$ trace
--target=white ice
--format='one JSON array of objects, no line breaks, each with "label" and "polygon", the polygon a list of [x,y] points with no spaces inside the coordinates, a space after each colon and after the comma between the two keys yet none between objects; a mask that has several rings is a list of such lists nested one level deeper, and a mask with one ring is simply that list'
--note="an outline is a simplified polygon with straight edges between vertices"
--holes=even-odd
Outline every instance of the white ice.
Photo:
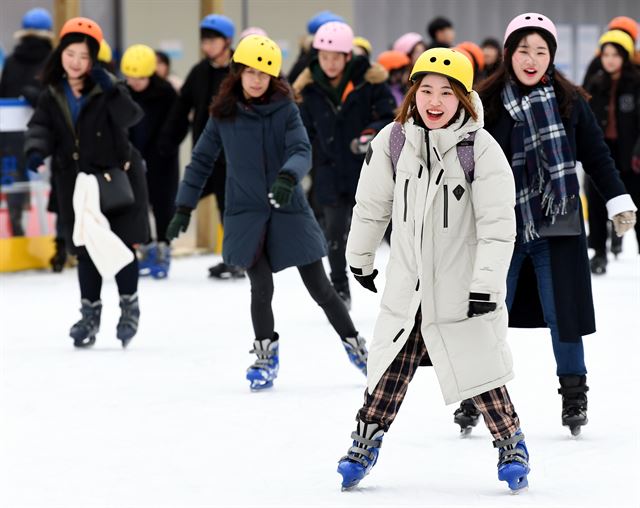
[{"label": "white ice", "polygon": [[[337,506],[638,507],[639,406],[639,362],[640,264],[635,240],[628,234],[621,259],[610,262],[608,275],[593,279],[598,331],[585,339],[589,386],[589,424],[577,440],[560,423],[560,401],[549,335],[545,329],[509,331],[517,378],[508,385],[521,420],[531,456],[530,490],[514,497],[496,475],[497,454],[482,423],[468,439],[461,439],[451,417],[455,406],[444,406],[432,368],[420,368],[410,387],[407,398],[381,449],[380,461],[357,491],[342,493],[336,465],[349,446],[355,413],[362,403],[364,378],[350,363],[323,314],[306,293],[295,268],[277,275],[274,305],[277,331],[281,334],[281,371],[273,390],[251,394],[245,376],[253,334],[249,316],[249,281],[207,281],[207,268],[220,258],[210,256],[175,259],[169,281],[142,280],[139,293],[142,311],[140,332],[124,352],[114,335],[118,312],[115,282],[108,281],[103,288],[103,327],[93,350],[73,350],[68,328],[78,317],[79,300],[75,269],[59,275],[37,272],[3,275],[0,281],[1,348],[0,365],[0,507],[93,508],[193,508],[231,506]],[[363,335],[370,338],[380,297],[353,284],[354,321]],[[382,247],[376,264],[383,268],[389,251]]]}]

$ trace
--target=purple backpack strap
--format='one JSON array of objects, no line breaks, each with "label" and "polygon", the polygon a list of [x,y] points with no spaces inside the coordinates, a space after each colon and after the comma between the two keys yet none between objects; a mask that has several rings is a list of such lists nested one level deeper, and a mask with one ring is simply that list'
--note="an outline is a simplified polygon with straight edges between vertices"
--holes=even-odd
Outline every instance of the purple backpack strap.
[{"label": "purple backpack strap", "polygon": [[401,124],[397,122],[394,122],[391,131],[389,141],[389,147],[394,179],[396,174],[397,168],[397,164],[405,142],[406,137],[403,129]]},{"label": "purple backpack strap", "polygon": [[475,167],[474,154],[474,143],[476,132],[474,131],[465,139],[457,144],[457,153],[459,161],[464,171],[467,182],[472,183],[474,179],[474,171]]}]

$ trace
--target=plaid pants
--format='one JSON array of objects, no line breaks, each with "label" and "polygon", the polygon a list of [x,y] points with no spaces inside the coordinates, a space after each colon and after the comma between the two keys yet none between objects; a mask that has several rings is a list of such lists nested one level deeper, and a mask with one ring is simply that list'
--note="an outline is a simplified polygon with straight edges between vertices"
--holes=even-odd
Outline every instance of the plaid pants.
[{"label": "plaid pants", "polygon": [[[358,412],[357,418],[368,423],[377,423],[386,432],[394,420],[404,399],[408,386],[423,358],[427,356],[427,350],[420,331],[422,311],[418,310],[414,326],[405,345],[388,368],[371,395],[365,390],[365,404]],[[481,413],[488,428],[494,439],[499,440],[512,436],[520,426],[519,420],[506,388],[503,386],[475,396],[472,400]]]}]

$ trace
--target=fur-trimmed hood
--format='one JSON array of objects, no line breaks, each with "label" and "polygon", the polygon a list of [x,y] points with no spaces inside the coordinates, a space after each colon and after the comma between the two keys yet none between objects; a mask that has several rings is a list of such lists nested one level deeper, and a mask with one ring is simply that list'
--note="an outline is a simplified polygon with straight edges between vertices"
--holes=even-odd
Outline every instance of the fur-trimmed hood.
[{"label": "fur-trimmed hood", "polygon": [[[389,75],[387,70],[377,62],[372,64],[364,57],[355,57],[354,62],[354,67],[352,71],[352,80],[356,85],[363,81],[363,80],[373,85],[383,83],[387,81]],[[292,85],[293,90],[297,101],[300,101],[302,90],[314,82],[310,67],[307,67],[298,77]],[[315,58],[310,65],[318,61]]]}]

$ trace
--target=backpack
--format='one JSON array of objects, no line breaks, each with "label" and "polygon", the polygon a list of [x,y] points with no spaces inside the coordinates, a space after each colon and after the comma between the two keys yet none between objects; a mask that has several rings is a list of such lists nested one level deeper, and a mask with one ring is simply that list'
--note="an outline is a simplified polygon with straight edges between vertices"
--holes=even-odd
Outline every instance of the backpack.
[{"label": "backpack", "polygon": [[[474,141],[476,132],[474,131],[465,139],[459,142],[456,146],[459,160],[465,174],[465,178],[468,183],[472,183],[474,178],[474,171],[475,167],[474,160]],[[406,139],[404,131],[400,123],[394,121],[391,131],[389,141],[389,146],[394,178],[396,173],[398,161]]]}]

